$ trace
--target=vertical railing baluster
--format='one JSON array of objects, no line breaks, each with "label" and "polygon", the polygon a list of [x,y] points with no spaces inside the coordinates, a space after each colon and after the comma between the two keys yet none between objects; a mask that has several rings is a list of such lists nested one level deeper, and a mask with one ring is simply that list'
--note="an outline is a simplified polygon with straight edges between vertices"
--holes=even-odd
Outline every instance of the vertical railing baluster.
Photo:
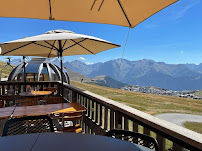
[{"label": "vertical railing baluster", "polygon": [[87,108],[87,99],[88,98],[84,97],[84,107]]},{"label": "vertical railing baluster", "polygon": [[95,110],[95,122],[98,123],[98,104],[99,103],[95,102],[96,103]]},{"label": "vertical railing baluster", "polygon": [[127,117],[125,115],[124,117],[124,130],[129,130],[129,128],[128,121],[129,121]]},{"label": "vertical railing baluster", "polygon": [[183,148],[179,145],[175,143],[173,143],[173,151],[183,151]]},{"label": "vertical railing baluster", "polygon": [[71,102],[72,102],[76,103],[77,101],[77,92],[73,91],[72,90],[72,95]]},{"label": "vertical railing baluster", "polygon": [[88,109],[87,113],[88,111],[88,117],[92,116],[90,114],[90,101],[91,100],[87,99],[88,105],[87,111]]},{"label": "vertical railing baluster", "polygon": [[104,116],[104,129],[107,130],[108,128],[108,110],[105,105]]},{"label": "vertical railing baluster", "polygon": [[138,132],[138,124],[137,123],[133,121],[133,131]]},{"label": "vertical railing baluster", "polygon": [[81,101],[81,95],[79,93],[77,96],[77,103],[82,104],[80,103]]},{"label": "vertical railing baluster", "polygon": [[100,116],[99,121],[100,119],[99,124],[101,127],[102,125],[103,121],[102,123],[103,119],[102,116],[103,118],[103,109],[101,103],[100,105],[100,109],[99,107],[100,111]]},{"label": "vertical railing baluster", "polygon": [[122,129],[122,116],[120,112],[118,111],[116,111],[115,114],[115,128],[118,129]]},{"label": "vertical railing baluster", "polygon": [[144,127],[143,128],[143,133],[150,136],[150,130]]},{"label": "vertical railing baluster", "polygon": [[156,138],[159,145],[159,150],[161,151],[165,151],[165,138],[158,134],[157,133],[157,138]]},{"label": "vertical railing baluster", "polygon": [[110,130],[114,129],[114,111],[110,110]]},{"label": "vertical railing baluster", "polygon": [[94,117],[94,112],[95,114],[94,109],[95,111],[94,106],[94,101],[92,99],[91,104],[92,102],[91,107],[91,113],[92,117],[91,115],[92,120],[96,119]]}]

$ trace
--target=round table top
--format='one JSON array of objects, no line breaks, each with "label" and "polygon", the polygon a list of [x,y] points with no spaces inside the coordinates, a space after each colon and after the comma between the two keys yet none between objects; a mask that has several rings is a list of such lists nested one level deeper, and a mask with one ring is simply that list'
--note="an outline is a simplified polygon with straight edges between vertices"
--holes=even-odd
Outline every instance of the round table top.
[{"label": "round table top", "polygon": [[33,133],[35,134],[30,134],[18,135],[2,137],[0,138],[0,142],[1,150],[4,151],[11,151],[15,150],[26,151],[30,150],[35,151],[56,151],[56,150],[60,151],[64,150],[87,151],[153,151],[150,149],[142,146],[117,139],[104,136],[94,135],[85,134],[67,133]]},{"label": "round table top", "polygon": [[34,96],[38,96],[49,95],[53,92],[49,91],[32,91],[30,92],[22,92],[18,95],[23,96],[29,96],[27,97]]}]

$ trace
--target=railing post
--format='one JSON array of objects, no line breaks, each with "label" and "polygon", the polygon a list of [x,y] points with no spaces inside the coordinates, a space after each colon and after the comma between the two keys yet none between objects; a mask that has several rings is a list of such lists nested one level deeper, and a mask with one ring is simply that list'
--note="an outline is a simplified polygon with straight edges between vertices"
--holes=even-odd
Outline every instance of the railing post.
[{"label": "railing post", "polygon": [[76,104],[77,100],[77,92],[73,91],[72,90],[72,95],[71,102],[75,102]]},{"label": "railing post", "polygon": [[115,114],[115,128],[118,129],[122,129],[122,116],[120,112],[116,111]]},{"label": "railing post", "polygon": [[157,141],[159,145],[159,150],[161,151],[165,151],[165,138],[158,134],[157,135]]},{"label": "railing post", "polygon": [[143,129],[143,133],[150,136],[150,130],[144,127]]},{"label": "railing post", "polygon": [[138,132],[139,131],[138,128],[138,124],[137,123],[133,121],[133,131]]},{"label": "railing post", "polygon": [[114,111],[110,110],[110,130],[114,129]]},{"label": "railing post", "polygon": [[87,99],[88,104],[87,107],[88,112],[87,110],[88,116],[89,118],[91,116],[90,111],[90,101],[91,100]]},{"label": "railing post", "polygon": [[96,103],[95,108],[95,122],[98,123],[98,104],[99,103],[95,102]]},{"label": "railing post", "polygon": [[104,129],[107,130],[108,128],[108,107],[107,109],[105,105],[104,116]]},{"label": "railing post", "polygon": [[173,151],[183,151],[183,148],[179,145],[175,143],[173,143]]},{"label": "railing post", "polygon": [[100,105],[100,116],[99,121],[100,119],[99,124],[101,126],[102,126],[102,122],[103,118],[102,119],[103,115],[102,109],[103,110],[101,103]]},{"label": "railing post", "polygon": [[124,130],[129,130],[128,119],[125,115],[124,118]]},{"label": "railing post", "polygon": [[94,122],[95,119],[94,117],[95,115],[95,110],[94,105],[94,101],[92,99],[91,103],[92,101],[91,110],[91,118]]}]

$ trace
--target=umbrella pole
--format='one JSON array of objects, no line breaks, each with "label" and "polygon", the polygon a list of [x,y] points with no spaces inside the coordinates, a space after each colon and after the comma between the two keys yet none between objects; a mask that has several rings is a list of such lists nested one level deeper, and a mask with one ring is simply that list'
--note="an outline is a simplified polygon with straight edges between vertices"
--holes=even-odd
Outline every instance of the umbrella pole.
[{"label": "umbrella pole", "polygon": [[25,60],[25,56],[23,56],[23,62],[24,66],[23,64],[24,76],[24,93],[26,90],[26,71],[25,67],[26,65]]},{"label": "umbrella pole", "polygon": [[62,99],[64,94],[63,93],[63,82],[64,84],[63,75],[63,66],[62,55],[63,51],[62,46],[62,41],[61,40],[57,41],[59,42],[59,52],[61,67],[61,76],[62,90],[61,88],[62,92]]}]

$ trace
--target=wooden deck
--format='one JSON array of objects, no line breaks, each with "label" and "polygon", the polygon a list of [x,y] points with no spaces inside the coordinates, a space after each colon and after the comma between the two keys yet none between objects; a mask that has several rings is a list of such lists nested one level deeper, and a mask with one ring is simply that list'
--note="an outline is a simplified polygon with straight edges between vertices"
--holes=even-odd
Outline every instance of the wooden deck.
[{"label": "wooden deck", "polygon": [[[106,98],[102,96],[97,95],[91,92],[80,89],[64,83],[63,87],[60,82],[27,82],[28,85],[36,87],[40,90],[47,87],[57,87],[57,93],[60,97],[62,90],[62,86],[64,93],[64,99],[68,102],[75,102],[85,106],[88,110],[82,124],[81,121],[78,121],[81,125],[85,133],[90,134],[105,135],[106,131],[111,129],[118,128],[134,131],[146,134],[156,138],[160,146],[160,150],[163,151],[170,148],[174,151],[181,151],[185,148],[194,151],[201,150],[202,146],[202,135],[187,129],[165,121],[130,107],[112,100]],[[16,95],[23,91],[24,87],[24,82],[1,82],[0,84],[1,92],[0,90],[1,95],[6,95],[8,89],[14,89]],[[170,143],[166,143],[169,139]]]}]

